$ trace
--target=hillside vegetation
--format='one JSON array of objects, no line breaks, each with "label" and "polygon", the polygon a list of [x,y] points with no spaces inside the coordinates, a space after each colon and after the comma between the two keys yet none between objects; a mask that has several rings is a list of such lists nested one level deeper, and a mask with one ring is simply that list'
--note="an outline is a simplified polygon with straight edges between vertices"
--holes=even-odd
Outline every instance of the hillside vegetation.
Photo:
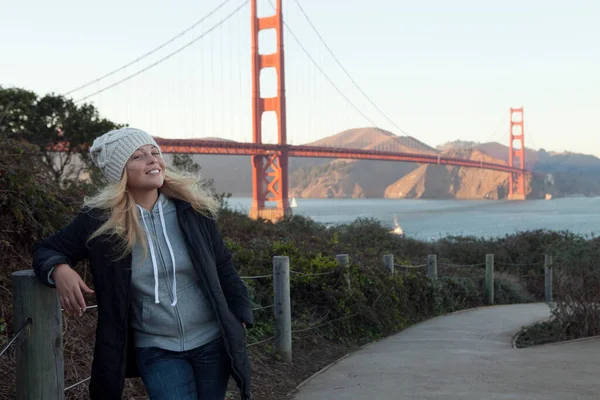
[{"label": "hillside vegetation", "polygon": [[[307,274],[331,272],[327,275],[293,275],[291,289],[294,337],[294,364],[289,366],[280,362],[269,338],[274,335],[272,309],[256,310],[256,325],[248,334],[248,344],[268,341],[250,347],[256,399],[281,399],[301,381],[325,365],[360,345],[397,332],[416,322],[438,315],[483,304],[483,267],[460,269],[443,267],[443,263],[454,264],[480,264],[487,253],[494,253],[499,263],[537,264],[544,253],[553,250],[587,252],[588,241],[567,233],[537,232],[523,233],[492,240],[453,237],[430,243],[392,235],[374,220],[359,220],[347,225],[329,229],[302,217],[292,217],[276,224],[251,220],[246,216],[224,209],[218,222],[241,275],[265,275],[271,272],[273,255],[288,255],[294,271]],[[1,270],[0,313],[5,325],[0,335],[5,342],[21,322],[12,320],[11,272],[30,267],[32,246],[37,241],[64,225],[77,211],[84,193],[91,189],[71,185],[57,186],[49,182],[38,161],[40,156],[38,148],[23,141],[8,139],[0,142],[0,210],[2,229],[0,233],[0,261],[5,267]],[[65,376],[68,385],[89,375],[94,338],[95,315],[91,309],[81,320],[65,314]],[[542,268],[538,264],[526,273],[539,277],[532,280],[519,280],[517,271],[499,271],[496,283],[497,303],[529,302],[539,296]],[[427,254],[437,254],[440,262],[440,279],[431,282],[419,269],[402,270],[392,278],[383,267],[382,255],[393,253],[397,264],[425,264]],[[256,307],[272,304],[272,280],[264,278],[246,281]],[[14,393],[14,373],[8,372],[0,378],[0,398],[11,398]],[[351,260],[349,289],[342,269],[336,264],[335,255],[348,253]],[[138,379],[127,383],[127,398],[143,398],[144,389]],[[14,347],[0,361],[0,369],[14,372]],[[68,399],[86,399],[86,389],[83,385],[68,392]],[[91,278],[83,263],[76,268],[91,285]]]},{"label": "hillside vegetation", "polygon": [[[291,285],[294,365],[283,364],[273,348],[273,286],[270,277],[246,280],[256,311],[256,325],[247,333],[253,373],[253,390],[256,399],[283,400],[297,384],[324,366],[360,345],[397,332],[419,321],[446,313],[483,304],[484,271],[482,264],[486,254],[493,253],[496,258],[497,272],[495,284],[496,302],[500,304],[540,300],[543,292],[543,254],[554,253],[560,266],[583,265],[583,278],[592,272],[598,256],[598,241],[564,232],[525,232],[500,238],[448,237],[435,242],[424,242],[392,235],[376,221],[360,219],[350,224],[329,228],[297,216],[275,223],[251,220],[246,216],[223,208],[218,222],[228,248],[232,251],[236,267],[242,276],[263,276],[272,273],[272,256],[289,256],[293,271]],[[77,106],[61,96],[48,95],[41,98],[28,91],[0,88],[0,265],[0,346],[8,341],[24,322],[13,320],[11,272],[30,268],[33,245],[67,224],[78,211],[84,196],[94,193],[104,182],[99,172],[90,166],[86,151],[89,139],[118,125],[99,117],[92,105]],[[66,386],[89,377],[94,342],[96,313],[90,310],[81,318],[63,314],[64,353]],[[0,398],[15,398],[15,345],[0,358]],[[314,173],[374,172],[366,168],[356,168],[359,163],[333,164],[323,163]],[[428,279],[423,268],[428,254],[437,254],[439,261],[439,279]],[[146,399],[140,380],[129,380],[126,386],[126,399]],[[174,165],[188,172],[198,173],[200,169],[189,156],[174,157]],[[396,264],[416,267],[399,267],[392,277],[383,267],[383,254],[393,254]],[[66,139],[75,144],[57,160],[48,147],[63,144]],[[86,384],[67,391],[68,399],[87,399]],[[348,254],[351,262],[348,271],[337,265],[336,254]],[[89,285],[94,285],[85,262],[75,267]],[[370,187],[349,183],[339,190],[368,191]],[[590,285],[585,293],[592,293],[598,280],[588,279],[582,283]],[[84,182],[68,179],[84,172],[91,180]],[[214,193],[222,202],[225,197],[217,187]],[[414,143],[410,138],[398,143],[404,147]],[[81,162],[71,174],[75,158]],[[573,327],[573,319],[564,319]],[[215,186],[221,181],[216,175]]]}]

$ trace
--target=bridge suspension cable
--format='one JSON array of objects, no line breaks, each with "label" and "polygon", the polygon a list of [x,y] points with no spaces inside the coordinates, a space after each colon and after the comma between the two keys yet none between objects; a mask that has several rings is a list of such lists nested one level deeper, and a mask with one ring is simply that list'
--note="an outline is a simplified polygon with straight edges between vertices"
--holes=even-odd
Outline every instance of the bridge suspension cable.
[{"label": "bridge suspension cable", "polygon": [[69,95],[107,78],[142,60],[143,59],[155,53],[176,40],[183,36],[190,31],[210,17],[232,0],[224,0],[223,2],[199,20],[187,28],[165,42],[146,53],[120,67],[115,69],[100,77],[84,84],[65,93],[65,95]]},{"label": "bridge suspension cable", "polygon": [[[325,78],[340,95],[364,118],[373,126],[377,128],[377,124],[372,120],[350,100],[348,96],[345,95],[327,74],[320,66],[295,34],[287,23],[283,21],[285,27],[295,41],[313,64]],[[270,0],[269,2],[275,10],[275,6]]]},{"label": "bridge suspension cable", "polygon": [[351,75],[338,58],[319,32],[316,27],[313,23],[308,15],[300,4],[299,0],[294,0],[300,10],[319,39],[331,56],[357,89],[374,108],[391,124],[397,129],[405,135],[409,136],[408,133],[401,128],[382,110],[377,105],[365,92]]},{"label": "bridge suspension cable", "polygon": [[240,11],[243,7],[249,3],[249,0],[246,0],[239,6],[226,16],[210,28],[184,45],[155,62],[144,68],[114,83],[96,91],[75,101],[76,104],[112,88],[137,76],[174,56],[203,38],[220,26]]}]

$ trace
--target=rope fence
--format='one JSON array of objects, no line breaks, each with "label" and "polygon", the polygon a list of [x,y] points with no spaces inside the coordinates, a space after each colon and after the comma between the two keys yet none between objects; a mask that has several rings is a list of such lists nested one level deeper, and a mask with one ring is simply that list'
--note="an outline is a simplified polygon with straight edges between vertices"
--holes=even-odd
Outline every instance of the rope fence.
[{"label": "rope fence", "polygon": [[[18,331],[0,351],[0,357],[15,343],[20,343],[17,347],[17,391],[19,398],[36,398],[32,394],[39,393],[40,388],[57,393],[68,391],[89,381],[89,377],[65,387],[64,372],[61,307],[55,290],[44,286],[36,279],[32,270],[13,272],[13,286],[15,294],[14,314],[15,322],[24,321]],[[310,273],[292,270],[288,256],[273,256],[273,273],[251,276],[241,276],[242,280],[272,279],[274,303],[267,305],[255,305],[251,310],[258,311],[273,309],[274,323],[274,335],[247,344],[248,348],[274,342],[274,348],[284,362],[292,363],[292,339],[293,335],[317,330],[335,323],[357,317],[358,313],[326,321],[328,313],[311,325],[292,329],[290,283],[293,277],[315,277],[339,274],[341,284],[351,291],[352,285],[350,277],[350,263],[347,253],[335,256],[339,267],[331,271]],[[495,266],[507,268],[511,271],[520,273],[520,279],[535,279],[544,278],[544,294],[546,302],[552,302],[552,256],[546,256],[544,261],[525,264],[502,262],[495,263],[493,254],[486,255],[485,262],[469,264],[457,264],[449,262],[438,262],[437,255],[431,254],[427,256],[427,263],[412,265],[404,263],[394,263],[394,257],[391,253],[383,256],[383,266],[391,276],[410,270],[424,272],[429,279],[436,280],[440,277],[457,276],[457,271],[481,271],[485,276],[485,303],[494,305],[494,280]],[[527,270],[523,275],[519,272],[526,268],[539,268],[544,267],[544,274],[535,274],[535,270]],[[98,305],[90,305],[86,309],[97,309]],[[380,293],[373,306],[384,293]]]},{"label": "rope fence", "polygon": [[441,266],[453,268],[470,268],[481,267],[486,265],[485,263],[471,264],[456,264],[444,263],[440,263],[437,265]]},{"label": "rope fence", "polygon": [[326,272],[320,273],[306,273],[290,270],[290,273],[295,275],[306,276],[318,276],[331,275],[335,273],[335,271]]},{"label": "rope fence", "polygon": [[272,304],[267,306],[262,306],[256,307],[252,309],[253,311],[257,311],[265,309],[273,308],[275,305],[276,304]]},{"label": "rope fence", "polygon": [[409,269],[411,268],[416,269],[420,268],[427,267],[427,264],[415,265],[398,264],[394,264],[395,267],[398,268],[405,268]]},{"label": "rope fence", "polygon": [[28,318],[21,328],[18,331],[8,343],[4,346],[0,352],[0,356],[2,356],[18,338],[25,330],[28,327],[32,324],[32,319]]},{"label": "rope fence", "polygon": [[515,263],[510,263],[500,262],[496,264],[500,266],[513,267],[524,267],[539,266],[544,265],[545,261],[542,261],[533,263],[526,264],[528,263],[523,264]]},{"label": "rope fence", "polygon": [[247,345],[247,347],[250,347],[262,344],[270,341],[275,339],[276,337],[277,336],[272,336],[268,338],[257,342],[252,343]]},{"label": "rope fence", "polygon": [[293,334],[296,333],[311,331],[331,324],[337,322],[344,320],[350,319],[358,315],[358,313],[357,313],[352,314],[352,315],[339,318],[312,326],[310,326],[306,328],[293,330],[291,331]]},{"label": "rope fence", "polygon": [[273,278],[273,276],[272,274],[269,274],[265,275],[247,276],[240,276],[240,279],[250,280],[255,279],[269,278]]},{"label": "rope fence", "polygon": [[78,386],[89,381],[91,378],[92,377],[88,377],[76,383],[69,386],[64,389],[65,392]]},{"label": "rope fence", "polygon": [[[334,274],[337,271],[332,271],[320,273],[309,273],[301,272],[290,270],[290,273],[295,275],[306,276],[321,276]],[[240,276],[240,279],[247,280],[266,278],[271,278],[273,277],[272,273],[267,275],[243,276]]]}]

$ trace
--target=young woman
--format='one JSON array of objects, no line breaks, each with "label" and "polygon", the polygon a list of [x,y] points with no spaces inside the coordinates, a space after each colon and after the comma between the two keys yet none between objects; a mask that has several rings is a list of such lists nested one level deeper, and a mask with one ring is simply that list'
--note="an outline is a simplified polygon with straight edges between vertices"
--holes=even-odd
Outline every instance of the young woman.
[{"label": "young woman", "polygon": [[[217,205],[214,199],[201,191],[194,181],[167,170],[158,145],[148,133],[137,129],[123,128],[105,134],[95,140],[90,150],[92,159],[110,183],[97,196],[85,200],[85,207],[67,227],[37,245],[34,254],[34,268],[38,277],[48,286],[56,287],[61,304],[65,310],[81,315],[86,309],[84,294],[95,293],[99,307],[95,349],[89,390],[92,399],[121,400],[125,377],[141,376],[151,400],[224,399],[230,373],[234,378],[244,399],[250,399],[250,368],[245,346],[245,329],[254,323],[248,292],[235,269],[215,223]],[[89,289],[72,267],[83,258],[90,261],[95,291]]]}]

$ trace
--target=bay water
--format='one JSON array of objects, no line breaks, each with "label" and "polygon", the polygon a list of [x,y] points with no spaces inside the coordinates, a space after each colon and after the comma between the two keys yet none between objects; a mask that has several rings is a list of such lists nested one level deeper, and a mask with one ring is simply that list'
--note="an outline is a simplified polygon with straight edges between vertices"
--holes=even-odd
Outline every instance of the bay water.
[{"label": "bay water", "polygon": [[[294,214],[306,216],[317,222],[329,225],[349,223],[359,218],[373,218],[378,220],[384,225],[393,228],[394,215],[407,236],[425,240],[433,240],[443,237],[453,235],[487,237],[496,237],[523,231],[540,229],[557,230],[566,230],[585,235],[593,235],[600,231],[600,198],[572,197],[549,200],[508,201],[464,200],[358,199],[296,199],[298,206],[293,209]],[[243,197],[235,197],[228,200],[229,208],[248,214],[251,205],[251,198]]]}]

